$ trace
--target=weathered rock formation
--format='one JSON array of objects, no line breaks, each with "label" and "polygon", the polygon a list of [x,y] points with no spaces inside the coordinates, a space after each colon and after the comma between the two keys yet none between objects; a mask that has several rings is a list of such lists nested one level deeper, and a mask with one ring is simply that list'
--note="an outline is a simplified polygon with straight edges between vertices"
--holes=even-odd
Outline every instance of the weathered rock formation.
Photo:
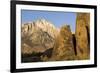
[{"label": "weathered rock formation", "polygon": [[76,40],[76,47],[78,59],[89,59],[90,52],[89,54],[90,50],[90,14],[88,13],[77,13],[76,26],[76,30],[75,34]]},{"label": "weathered rock formation", "polygon": [[56,38],[56,39],[53,52],[52,59],[53,60],[61,61],[62,60],[74,60],[75,58],[74,45],[73,47],[72,34],[70,28],[68,25],[65,25],[61,27],[59,34]]}]

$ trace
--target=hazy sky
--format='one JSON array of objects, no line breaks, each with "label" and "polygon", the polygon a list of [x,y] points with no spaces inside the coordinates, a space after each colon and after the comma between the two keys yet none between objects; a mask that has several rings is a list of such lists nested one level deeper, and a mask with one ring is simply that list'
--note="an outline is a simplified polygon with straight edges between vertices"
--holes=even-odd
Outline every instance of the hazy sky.
[{"label": "hazy sky", "polygon": [[73,32],[75,32],[75,28],[76,18],[76,13],[70,12],[62,12],[48,11],[43,11],[29,10],[21,10],[21,17],[22,23],[30,22],[34,21],[38,19],[42,19],[40,18],[46,19],[46,20],[51,22],[52,23],[57,27],[59,28],[60,27],[65,24],[66,24],[70,25],[72,33]]}]

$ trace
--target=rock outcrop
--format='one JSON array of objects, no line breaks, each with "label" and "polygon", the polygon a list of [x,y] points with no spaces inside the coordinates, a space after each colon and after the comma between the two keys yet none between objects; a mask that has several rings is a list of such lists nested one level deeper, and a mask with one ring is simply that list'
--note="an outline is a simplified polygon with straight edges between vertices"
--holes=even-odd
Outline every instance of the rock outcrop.
[{"label": "rock outcrop", "polygon": [[89,54],[90,50],[90,14],[88,13],[77,13],[76,26],[76,30],[75,34],[76,40],[76,47],[78,59],[89,59],[90,52]]},{"label": "rock outcrop", "polygon": [[70,31],[70,26],[66,25],[65,25],[61,27],[60,32],[56,39],[56,41],[54,47],[52,58],[52,60],[56,60],[59,61],[64,60],[62,61],[67,60],[74,60],[75,59],[75,55],[73,43],[71,29]]}]

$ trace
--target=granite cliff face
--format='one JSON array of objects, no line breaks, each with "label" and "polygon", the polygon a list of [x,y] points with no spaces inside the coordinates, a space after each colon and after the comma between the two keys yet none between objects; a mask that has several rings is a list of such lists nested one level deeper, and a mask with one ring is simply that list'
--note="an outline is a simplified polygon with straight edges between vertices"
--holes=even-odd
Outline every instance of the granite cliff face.
[{"label": "granite cliff face", "polygon": [[88,13],[77,13],[76,26],[76,30],[75,34],[76,40],[76,48],[78,59],[89,59],[90,52],[89,54],[90,50],[90,14]]},{"label": "granite cliff face", "polygon": [[[43,31],[48,33],[50,36],[54,38],[55,37],[57,33],[57,29],[55,28],[54,24],[53,24],[48,21],[44,19],[41,19],[31,22],[23,24],[22,25],[22,36],[24,36],[28,34],[32,34],[34,30],[39,29]],[[55,35],[55,33],[56,33],[56,34]]]},{"label": "granite cliff face", "polygon": [[33,51],[36,52],[43,52],[48,49],[53,47],[54,45],[54,43],[55,39],[54,41],[55,34],[57,31],[53,25],[50,24],[52,23],[47,22],[47,21],[43,19],[41,20],[37,20],[36,22],[23,24],[22,27],[21,35],[22,33],[21,37],[22,35],[22,47],[25,47],[27,44],[27,48],[28,46],[32,49],[29,50],[28,48],[24,49],[26,48],[22,48],[22,53],[29,53],[29,54],[33,52]]}]

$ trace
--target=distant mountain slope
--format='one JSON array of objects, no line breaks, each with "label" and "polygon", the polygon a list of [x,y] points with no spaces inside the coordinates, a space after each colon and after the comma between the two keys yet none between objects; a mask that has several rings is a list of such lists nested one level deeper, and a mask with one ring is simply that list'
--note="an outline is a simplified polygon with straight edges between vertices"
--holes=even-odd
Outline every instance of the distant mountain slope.
[{"label": "distant mountain slope", "polygon": [[[33,52],[31,51],[39,52],[43,52],[48,49],[53,47],[54,46],[54,42],[55,40],[54,39],[56,34],[57,36],[57,31],[53,24],[52,24],[44,19],[42,19],[35,21],[36,22],[22,24],[22,28],[21,26],[22,30],[21,30],[22,44],[22,53],[28,53]],[[29,46],[31,49],[25,47],[25,44]],[[29,50],[30,52],[28,52]]]}]

